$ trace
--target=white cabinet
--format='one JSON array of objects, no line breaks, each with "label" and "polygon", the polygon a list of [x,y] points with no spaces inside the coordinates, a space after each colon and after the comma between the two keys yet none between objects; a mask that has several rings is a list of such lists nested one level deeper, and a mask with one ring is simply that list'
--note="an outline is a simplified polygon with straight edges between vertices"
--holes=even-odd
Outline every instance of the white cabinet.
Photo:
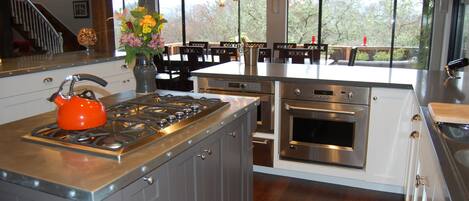
[{"label": "white cabinet", "polygon": [[430,134],[428,129],[424,122],[422,122],[422,128],[418,139],[419,143],[419,147],[417,156],[415,162],[418,168],[415,170],[410,169],[410,171],[415,171],[409,179],[414,181],[407,187],[409,187],[406,197],[406,201],[441,201],[450,200],[448,191],[437,157],[436,153],[430,138]]},{"label": "white cabinet", "polygon": [[403,186],[405,185],[409,154],[411,152],[409,135],[412,131],[412,122],[411,120],[417,106],[414,97],[413,90],[382,88],[372,88],[371,97],[369,130],[367,156],[366,169],[366,173],[370,181],[383,184],[388,184],[398,186]]},{"label": "white cabinet", "polygon": [[[103,78],[109,83],[107,87],[103,88],[92,82],[81,82],[76,85],[77,90],[89,89],[94,91],[98,97],[106,96],[112,94],[133,89],[135,88],[135,81],[131,70],[123,66],[124,60],[116,60],[107,62],[73,67],[15,76],[0,78],[0,124],[2,124],[50,111],[55,110],[55,105],[46,100],[50,95],[56,91],[63,80],[68,75],[83,73],[92,74]],[[69,90],[66,86],[64,90]]]}]

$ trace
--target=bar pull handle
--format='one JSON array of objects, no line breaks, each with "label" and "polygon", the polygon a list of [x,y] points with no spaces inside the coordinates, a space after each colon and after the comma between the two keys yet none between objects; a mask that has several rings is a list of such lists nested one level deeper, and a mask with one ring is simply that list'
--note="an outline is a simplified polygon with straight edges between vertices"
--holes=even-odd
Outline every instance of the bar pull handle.
[{"label": "bar pull handle", "polygon": [[343,114],[348,115],[354,115],[357,113],[350,111],[345,111],[333,110],[327,109],[311,108],[301,107],[293,106],[286,104],[285,105],[285,109],[288,110],[300,110],[316,112],[331,113]]},{"label": "bar pull handle", "polygon": [[256,140],[252,140],[252,143],[257,144],[262,144],[267,145],[268,144],[268,140],[264,140],[260,141]]}]

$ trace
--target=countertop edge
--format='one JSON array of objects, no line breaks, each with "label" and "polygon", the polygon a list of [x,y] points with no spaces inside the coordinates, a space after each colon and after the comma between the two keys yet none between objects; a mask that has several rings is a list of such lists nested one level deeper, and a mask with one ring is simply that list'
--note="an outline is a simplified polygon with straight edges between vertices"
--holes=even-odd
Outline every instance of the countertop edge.
[{"label": "countertop edge", "polygon": [[47,71],[62,69],[80,66],[87,65],[102,63],[106,62],[119,60],[124,58],[124,56],[106,56],[106,57],[81,61],[62,64],[53,65],[49,66],[42,66],[42,65],[19,69],[16,70],[0,71],[0,78],[22,75]]}]

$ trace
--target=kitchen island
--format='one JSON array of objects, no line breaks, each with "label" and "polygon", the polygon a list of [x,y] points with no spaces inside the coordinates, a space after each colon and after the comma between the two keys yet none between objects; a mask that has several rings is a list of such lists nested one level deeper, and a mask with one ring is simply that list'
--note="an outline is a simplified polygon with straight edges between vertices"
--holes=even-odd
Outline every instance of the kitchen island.
[{"label": "kitchen island", "polygon": [[[255,166],[255,171],[370,189],[405,194],[410,201],[415,197],[421,197],[426,193],[427,198],[438,200],[445,198],[453,200],[467,200],[469,196],[469,180],[466,176],[469,170],[456,161],[453,148],[461,148],[462,144],[447,141],[428,114],[427,105],[431,102],[458,103],[468,104],[469,86],[469,76],[459,71],[460,79],[448,79],[444,72],[410,69],[350,66],[260,63],[255,67],[248,67],[238,62],[231,62],[199,70],[192,73],[195,78],[194,89],[204,92],[230,94],[230,90],[254,96],[264,96],[264,88],[269,82],[273,87],[271,95],[274,103],[270,103],[273,109],[273,133],[257,131],[253,136],[263,140],[272,140],[273,167]],[[333,90],[344,85],[345,89],[353,87],[369,90],[369,94],[363,97],[369,97],[369,109],[366,160],[363,168],[357,169],[341,166],[295,160],[283,157],[284,151],[280,145],[285,132],[283,127],[290,124],[296,117],[289,112],[292,108],[284,98],[307,95],[307,99],[314,97],[320,100],[337,92]],[[351,100],[358,94],[343,90],[341,96]],[[301,107],[295,106],[297,110],[309,110],[308,115],[318,108],[305,107],[305,102]],[[331,113],[338,108],[331,107],[319,111]],[[295,150],[298,142],[292,142],[289,146]],[[291,120],[283,120],[285,111]],[[354,114],[353,110],[342,113]],[[323,90],[317,86],[332,90]],[[262,91],[261,95],[255,91]],[[297,89],[290,86],[299,86]]]},{"label": "kitchen island", "polygon": [[[22,120],[1,125],[2,135],[0,142],[0,183],[0,200],[105,200],[109,201],[146,200],[172,200],[177,201],[198,199],[207,201],[232,200],[252,200],[252,149],[250,141],[254,123],[253,118],[258,100],[253,98],[212,95],[203,95],[207,98],[219,98],[230,105],[210,114],[190,125],[157,141],[138,148],[128,153],[118,160],[58,147],[47,146],[23,140],[22,136],[27,135],[35,128],[55,121],[55,113],[51,112],[35,116]],[[132,91],[113,95],[102,99],[106,107],[135,98],[136,94]],[[198,94],[159,90],[158,94],[201,96]]]}]

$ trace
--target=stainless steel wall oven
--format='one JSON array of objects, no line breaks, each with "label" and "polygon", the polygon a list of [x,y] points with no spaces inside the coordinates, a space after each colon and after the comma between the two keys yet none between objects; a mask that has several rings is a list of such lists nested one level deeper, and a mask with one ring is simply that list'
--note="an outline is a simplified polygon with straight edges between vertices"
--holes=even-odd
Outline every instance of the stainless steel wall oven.
[{"label": "stainless steel wall oven", "polygon": [[283,83],[281,88],[282,94],[282,98],[280,146],[280,155],[282,159],[289,159],[318,162],[361,168],[365,167],[368,125],[370,88],[364,87],[329,85],[317,84]]},{"label": "stainless steel wall oven", "polygon": [[231,95],[235,95],[255,97],[260,97],[260,104],[257,111],[257,126],[256,131],[266,133],[273,133],[274,125],[274,87],[273,82],[269,81],[244,81],[224,79],[214,78],[198,78],[198,84],[199,92],[204,93],[211,93]]}]

